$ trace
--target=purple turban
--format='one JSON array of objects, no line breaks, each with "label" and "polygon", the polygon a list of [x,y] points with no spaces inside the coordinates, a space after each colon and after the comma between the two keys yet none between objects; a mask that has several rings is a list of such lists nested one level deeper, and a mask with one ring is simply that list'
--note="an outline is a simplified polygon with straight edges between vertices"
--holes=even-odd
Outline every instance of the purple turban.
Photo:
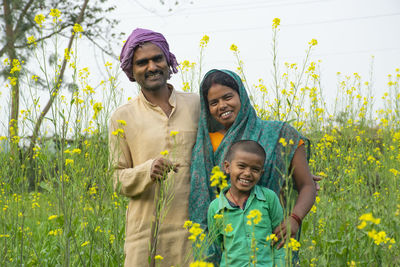
[{"label": "purple turban", "polygon": [[128,77],[130,81],[134,82],[135,80],[133,76],[133,63],[132,65],[134,51],[138,46],[143,44],[147,42],[150,42],[158,46],[163,52],[166,58],[166,60],[170,68],[170,74],[178,72],[177,68],[178,64],[175,55],[169,51],[169,46],[164,36],[160,33],[145,29],[136,28],[131,34],[126,41],[122,49],[120,56],[121,67]]}]

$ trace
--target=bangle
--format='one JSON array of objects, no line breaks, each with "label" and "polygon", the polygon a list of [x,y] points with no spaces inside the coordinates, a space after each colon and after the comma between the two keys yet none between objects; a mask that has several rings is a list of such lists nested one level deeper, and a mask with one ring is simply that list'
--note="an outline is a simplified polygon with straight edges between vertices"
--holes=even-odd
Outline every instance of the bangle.
[{"label": "bangle", "polygon": [[302,221],[299,216],[294,213],[291,213],[290,216],[291,217],[297,222],[300,227]]}]

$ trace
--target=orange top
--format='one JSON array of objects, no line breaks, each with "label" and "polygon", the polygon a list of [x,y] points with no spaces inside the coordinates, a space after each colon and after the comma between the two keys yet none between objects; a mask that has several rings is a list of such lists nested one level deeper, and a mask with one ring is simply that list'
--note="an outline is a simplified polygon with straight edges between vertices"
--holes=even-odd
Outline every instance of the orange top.
[{"label": "orange top", "polygon": [[[211,133],[211,131],[209,134],[211,142],[213,149],[214,153],[215,152],[222,141],[224,137],[224,135],[222,133],[218,132]],[[299,147],[304,144],[304,142],[301,138],[298,145],[298,147]]]}]

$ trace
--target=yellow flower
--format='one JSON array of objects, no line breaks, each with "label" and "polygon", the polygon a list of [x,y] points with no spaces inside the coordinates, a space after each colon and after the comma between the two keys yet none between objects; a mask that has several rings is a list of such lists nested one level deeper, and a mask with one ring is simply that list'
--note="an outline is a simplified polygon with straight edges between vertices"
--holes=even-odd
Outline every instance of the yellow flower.
[{"label": "yellow flower", "polygon": [[228,233],[233,231],[232,224],[227,224],[225,228],[225,232]]},{"label": "yellow flower", "polygon": [[118,123],[122,125],[126,126],[126,121],[124,120],[117,120]]},{"label": "yellow flower", "polygon": [[193,222],[192,224],[192,221],[188,220],[189,221],[185,221],[184,225],[182,226],[187,229],[192,226]]},{"label": "yellow flower", "polygon": [[260,222],[262,218],[261,219],[262,213],[257,209],[253,209],[255,210],[251,210],[247,216],[248,220],[247,224],[250,225],[251,225],[253,222],[255,226],[256,225]]},{"label": "yellow flower", "polygon": [[359,220],[363,221],[367,221],[371,222],[375,224],[380,224],[380,218],[374,218],[372,214],[373,213],[368,213],[361,215],[359,218]]},{"label": "yellow flower", "polygon": [[70,164],[72,165],[74,162],[74,160],[72,159],[66,159],[65,162],[65,166],[66,166]]},{"label": "yellow flower", "polygon": [[[215,166],[212,170],[212,174],[210,179],[212,188],[213,187],[218,186],[218,187],[220,190],[221,193],[222,189],[228,186],[228,184],[226,180],[226,175],[220,170],[219,166]],[[217,196],[218,198],[218,195]]]},{"label": "yellow flower", "polygon": [[214,267],[213,263],[210,263],[202,261],[196,261],[191,263],[190,262],[190,267]]},{"label": "yellow flower", "polygon": [[34,21],[40,26],[38,27],[42,27],[42,25],[45,20],[45,16],[43,14],[39,14],[35,16]]},{"label": "yellow flower", "polygon": [[290,240],[288,244],[288,247],[292,249],[294,251],[298,251],[301,245],[296,239],[292,238],[290,238]]},{"label": "yellow flower", "polygon": [[366,227],[365,226],[368,224],[364,221],[363,220],[360,224],[360,225],[357,226],[358,229],[362,229]]},{"label": "yellow flower", "polygon": [[316,46],[318,43],[316,39],[312,39],[309,43],[310,46]]},{"label": "yellow flower", "polygon": [[103,109],[102,103],[100,102],[98,102],[93,105],[94,114],[93,119],[95,119],[100,111]]},{"label": "yellow flower", "polygon": [[161,151],[160,154],[164,156],[166,156],[170,153],[169,152],[168,150],[163,150],[165,151]]},{"label": "yellow flower", "polygon": [[81,149],[77,148],[73,149],[71,152],[71,154],[76,154],[74,153],[79,154],[81,153]]},{"label": "yellow flower", "polygon": [[272,235],[267,236],[266,241],[270,241],[270,240],[275,242],[279,240],[278,239],[275,234],[270,234]]},{"label": "yellow flower", "polygon": [[273,21],[272,27],[275,28],[277,28],[280,24],[280,19],[278,18],[274,18]]},{"label": "yellow flower", "polygon": [[171,138],[172,137],[176,136],[179,132],[180,131],[171,131],[170,134]]},{"label": "yellow flower", "polygon": [[287,143],[285,139],[286,138],[280,138],[279,141],[279,143],[281,143],[283,147],[286,147]]},{"label": "yellow flower", "polygon": [[161,255],[157,255],[153,258],[156,260],[163,260],[164,259]]},{"label": "yellow flower", "polygon": [[218,219],[216,220],[221,219],[223,218],[223,215],[221,214],[215,214],[214,217],[214,219]]},{"label": "yellow flower", "polygon": [[85,241],[85,242],[81,244],[81,247],[83,247],[87,246],[90,242],[89,241]]},{"label": "yellow flower", "polygon": [[116,129],[118,130],[112,132],[112,135],[117,136],[123,136],[124,130],[120,128]]},{"label": "yellow flower", "polygon": [[20,72],[21,71],[21,67],[20,62],[18,59],[13,59],[12,64],[13,67],[12,68],[10,71],[10,74],[12,74],[16,72]]},{"label": "yellow flower", "polygon": [[203,233],[203,229],[199,226],[201,225],[197,223],[193,223],[190,229],[189,228],[189,233],[193,234],[192,235],[188,237],[188,239],[194,241],[192,242],[196,241],[197,237],[198,236]]},{"label": "yellow flower", "polygon": [[238,51],[238,47],[234,44],[233,43],[230,47],[230,50],[236,52]]},{"label": "yellow flower", "polygon": [[60,17],[61,13],[58,9],[51,9],[50,14],[48,14],[52,17],[56,18]]},{"label": "yellow flower", "polygon": [[28,45],[33,44],[36,46],[36,41],[35,37],[31,35],[32,36],[27,37],[27,41]]},{"label": "yellow flower", "polygon": [[200,41],[200,47],[204,47],[208,44],[209,40],[209,36],[205,35],[204,35],[202,39]]},{"label": "yellow flower", "polygon": [[315,205],[313,205],[310,211],[314,213],[316,213],[316,211],[317,209]]},{"label": "yellow flower", "polygon": [[73,31],[76,33],[83,32],[83,29],[81,25],[76,23],[75,23],[73,27]]},{"label": "yellow flower", "polygon": [[52,220],[57,218],[59,216],[57,215],[52,215],[48,217],[48,220]]}]

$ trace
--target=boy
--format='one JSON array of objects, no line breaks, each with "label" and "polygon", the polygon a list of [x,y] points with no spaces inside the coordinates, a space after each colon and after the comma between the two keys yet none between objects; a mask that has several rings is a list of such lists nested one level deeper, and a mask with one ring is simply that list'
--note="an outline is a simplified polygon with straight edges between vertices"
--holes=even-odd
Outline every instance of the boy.
[{"label": "boy", "polygon": [[265,160],[265,151],[257,142],[249,140],[242,140],[231,144],[225,157],[224,168],[226,174],[230,176],[231,186],[221,192],[220,197],[211,202],[208,212],[208,226],[210,233],[216,233],[216,238],[214,242],[217,248],[222,248],[222,253],[220,266],[254,266],[254,262],[257,266],[284,266],[284,261],[285,253],[283,249],[277,250],[270,246],[270,242],[265,239],[272,234],[273,229],[279,225],[283,219],[283,211],[278,198],[274,192],[268,189],[256,185],[263,173],[263,168]]}]

